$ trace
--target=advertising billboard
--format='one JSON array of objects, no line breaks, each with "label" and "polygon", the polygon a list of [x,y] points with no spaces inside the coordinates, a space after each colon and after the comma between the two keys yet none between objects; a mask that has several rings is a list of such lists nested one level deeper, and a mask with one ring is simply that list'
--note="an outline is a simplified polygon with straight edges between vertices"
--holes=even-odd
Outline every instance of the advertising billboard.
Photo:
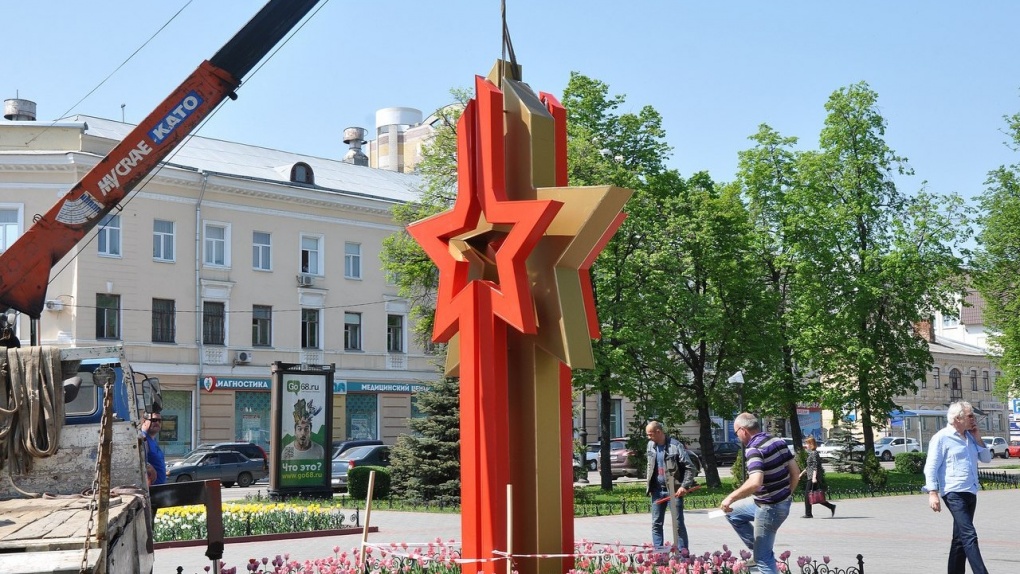
[{"label": "advertising billboard", "polygon": [[331,448],[332,426],[333,366],[306,366],[273,363],[271,452],[270,495],[275,497],[302,496],[314,496],[331,497]]}]

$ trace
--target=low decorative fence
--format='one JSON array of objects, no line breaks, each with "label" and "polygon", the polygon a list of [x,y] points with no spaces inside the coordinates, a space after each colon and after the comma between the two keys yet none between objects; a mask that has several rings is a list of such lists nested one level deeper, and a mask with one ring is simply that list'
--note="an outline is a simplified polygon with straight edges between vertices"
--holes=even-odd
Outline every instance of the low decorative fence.
[{"label": "low decorative fence", "polygon": [[1003,471],[979,471],[979,479],[983,488],[988,489],[1017,488],[1020,484],[1020,474],[1010,473]]}]

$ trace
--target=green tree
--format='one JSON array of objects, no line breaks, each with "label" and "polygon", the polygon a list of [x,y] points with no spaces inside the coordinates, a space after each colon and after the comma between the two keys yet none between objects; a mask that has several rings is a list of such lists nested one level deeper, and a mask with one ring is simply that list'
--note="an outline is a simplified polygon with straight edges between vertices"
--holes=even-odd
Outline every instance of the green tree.
[{"label": "green tree", "polygon": [[[664,162],[670,152],[661,123],[661,116],[651,107],[645,106],[636,114],[616,111],[626,101],[623,95],[610,96],[607,84],[573,71],[561,101],[567,112],[568,150],[568,179],[571,186],[611,184],[632,189],[640,196],[651,177],[664,171]],[[601,462],[601,488],[611,490],[613,485],[609,458],[611,399],[613,394],[625,394],[632,388],[633,372],[628,369],[629,362],[623,350],[628,334],[627,319],[628,299],[637,292],[628,259],[644,240],[645,219],[651,215],[640,208],[642,201],[634,197],[625,209],[629,216],[591,268],[591,274],[602,338],[592,343],[596,367],[590,371],[574,371],[574,386],[598,394],[600,405],[599,435],[602,439]]]},{"label": "green tree", "polygon": [[[1002,376],[996,380],[996,393],[1003,397],[1013,396],[1020,391],[1020,284],[1017,280],[1020,275],[1020,164],[1002,165],[989,173],[985,192],[979,197],[980,215],[979,222],[981,230],[977,238],[979,248],[973,263],[975,284],[986,303],[983,313],[985,323],[992,333],[990,338]],[[1020,113],[1005,117],[1012,150],[1020,149]]]},{"label": "green tree", "polygon": [[761,276],[752,272],[750,244],[751,225],[736,186],[717,186],[705,172],[684,180],[674,172],[668,172],[650,181],[650,210],[658,216],[649,220],[642,246],[627,259],[636,292],[627,294],[628,335],[623,344],[633,371],[639,374],[635,383],[651,409],[656,409],[664,422],[672,426],[693,415],[699,423],[698,439],[705,461],[705,474],[708,486],[721,485],[713,454],[713,414],[735,411],[737,397],[726,379],[743,365],[760,365],[769,351],[766,334],[772,331]]},{"label": "green tree", "polygon": [[790,194],[799,183],[797,167],[800,155],[792,150],[798,139],[784,136],[763,123],[756,134],[749,138],[756,144],[753,148],[739,153],[739,165],[736,183],[746,197],[750,218],[754,229],[751,237],[754,268],[747,270],[761,275],[764,280],[766,303],[771,308],[772,354],[761,363],[768,368],[760,370],[753,379],[758,389],[756,402],[760,412],[775,414],[790,422],[791,436],[797,449],[802,449],[803,437],[797,414],[798,403],[812,402],[816,397],[798,366],[804,363],[793,343],[793,313],[795,293],[793,287],[796,277],[796,260],[793,248],[792,220],[799,207],[790,201]]},{"label": "green tree", "polygon": [[392,488],[402,499],[448,505],[459,505],[460,495],[459,384],[457,379],[444,378],[431,384],[430,390],[416,393],[417,408],[423,416],[410,418],[409,425],[412,434],[401,435],[392,449],[391,462]]},{"label": "green tree", "polygon": [[[432,113],[437,119],[436,128],[431,138],[422,148],[422,158],[415,168],[422,180],[419,201],[394,205],[393,219],[404,228],[411,223],[443,211],[453,205],[457,192],[456,127],[464,106],[470,97],[468,91],[450,90],[455,102]],[[411,325],[417,340],[429,348],[434,320],[438,270],[421,248],[406,231],[402,230],[384,239],[381,257],[383,268],[396,282],[400,295],[410,302]]]},{"label": "green tree", "polygon": [[805,181],[791,192],[791,202],[799,207],[794,225],[796,235],[797,281],[796,346],[803,351],[812,369],[822,374],[823,405],[840,414],[856,408],[863,430],[866,452],[873,451],[873,428],[884,423],[897,395],[915,392],[916,382],[924,377],[932,361],[926,342],[913,327],[937,310],[948,312],[962,286],[961,259],[953,251],[966,237],[966,228],[960,226],[962,203],[958,196],[934,197],[923,191],[909,197],[897,190],[894,176],[910,172],[905,159],[895,154],[884,141],[886,124],[877,107],[877,94],[864,82],[834,91],[825,107],[828,113],[820,138],[820,151],[804,153],[798,167]]},{"label": "green tree", "polygon": [[[392,453],[392,466],[397,479],[394,483],[394,491],[405,498],[447,504],[458,504],[460,495],[459,430],[459,385],[457,380],[448,378],[432,384],[432,391],[416,395],[417,405],[426,418],[412,418],[408,425],[414,435],[400,435]],[[455,103],[441,108],[432,114],[438,119],[433,137],[422,147],[422,159],[416,167],[422,181],[420,201],[395,205],[393,218],[404,227],[411,223],[447,209],[453,204],[457,193],[456,126],[468,96],[465,90],[451,90]],[[445,344],[433,347],[431,343],[438,278],[438,270],[422,249],[406,231],[402,230],[384,239],[381,257],[384,270],[393,277],[401,296],[409,301],[414,336],[425,348],[434,350],[438,369],[445,361]]]}]

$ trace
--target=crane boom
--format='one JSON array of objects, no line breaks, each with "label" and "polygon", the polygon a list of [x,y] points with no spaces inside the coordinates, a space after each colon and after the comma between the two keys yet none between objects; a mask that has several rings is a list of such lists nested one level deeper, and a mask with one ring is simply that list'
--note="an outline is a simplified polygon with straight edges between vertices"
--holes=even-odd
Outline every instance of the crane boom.
[{"label": "crane boom", "polygon": [[205,61],[53,206],[0,256],[0,306],[13,308],[37,319],[43,310],[51,268],[78,244],[146,176],[226,98],[233,98],[245,75],[317,4],[319,0],[271,0],[209,60]]}]

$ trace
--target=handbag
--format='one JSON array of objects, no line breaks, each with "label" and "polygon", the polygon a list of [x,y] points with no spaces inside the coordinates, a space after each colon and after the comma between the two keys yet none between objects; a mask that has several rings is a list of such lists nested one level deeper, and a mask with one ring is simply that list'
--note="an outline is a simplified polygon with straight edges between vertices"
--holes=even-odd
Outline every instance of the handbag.
[{"label": "handbag", "polygon": [[811,504],[822,504],[826,502],[825,491],[823,490],[813,490],[808,493],[808,499]]}]

